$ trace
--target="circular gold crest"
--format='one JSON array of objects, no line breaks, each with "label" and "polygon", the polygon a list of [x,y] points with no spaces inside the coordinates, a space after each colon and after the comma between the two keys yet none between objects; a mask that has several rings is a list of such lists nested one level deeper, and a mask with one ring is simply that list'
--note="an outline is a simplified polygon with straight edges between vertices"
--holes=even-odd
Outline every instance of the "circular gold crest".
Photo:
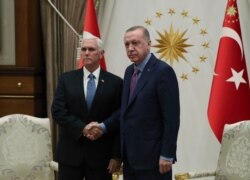
[{"label": "circular gold crest", "polygon": [[153,50],[159,58],[165,61],[172,66],[173,66],[177,73],[177,76],[184,81],[188,80],[192,75],[197,75],[200,71],[202,65],[206,63],[209,58],[210,45],[210,41],[208,39],[208,34],[207,29],[202,24],[200,18],[191,16],[188,10],[184,10],[172,8],[167,8],[161,11],[156,11],[151,18],[146,18],[144,22],[148,28],[151,34],[152,44]]}]

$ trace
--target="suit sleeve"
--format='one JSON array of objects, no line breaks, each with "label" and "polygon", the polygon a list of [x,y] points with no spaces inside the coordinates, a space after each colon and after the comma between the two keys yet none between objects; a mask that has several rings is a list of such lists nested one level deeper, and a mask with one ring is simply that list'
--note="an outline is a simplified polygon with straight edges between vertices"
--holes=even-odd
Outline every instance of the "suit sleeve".
[{"label": "suit sleeve", "polygon": [[115,88],[117,89],[116,94],[114,94],[114,105],[113,109],[114,109],[113,113],[108,118],[104,120],[104,123],[106,127],[107,132],[109,133],[114,131],[118,131],[116,130],[119,129],[120,123],[120,114],[121,100],[122,92],[123,82],[121,79],[118,84]]},{"label": "suit sleeve", "polygon": [[82,131],[86,124],[79,118],[73,115],[69,110],[69,105],[67,102],[67,97],[66,86],[67,86],[65,82],[65,75],[62,75],[59,79],[58,85],[54,95],[54,98],[52,103],[51,110],[52,116],[53,118],[63,130],[65,132],[70,135],[70,136],[76,140],[78,140],[82,133]]},{"label": "suit sleeve", "polygon": [[163,139],[162,143],[161,156],[167,157],[170,158],[174,158],[174,161],[176,161],[176,157],[177,139],[180,121],[180,111],[179,92],[178,83],[174,70],[169,66],[168,66],[162,70],[159,80],[158,86],[157,86],[159,102],[160,102],[160,106],[163,118],[163,124],[164,128],[163,133]]},{"label": "suit sleeve", "polygon": [[106,127],[107,133],[111,133],[115,136],[113,137],[112,150],[112,158],[119,159],[121,158],[120,135],[120,110],[121,102],[122,88],[123,84],[121,79],[119,79],[119,80],[116,87],[117,90],[115,95],[114,93],[114,107],[113,107],[115,111],[105,120],[104,119],[104,123]]}]

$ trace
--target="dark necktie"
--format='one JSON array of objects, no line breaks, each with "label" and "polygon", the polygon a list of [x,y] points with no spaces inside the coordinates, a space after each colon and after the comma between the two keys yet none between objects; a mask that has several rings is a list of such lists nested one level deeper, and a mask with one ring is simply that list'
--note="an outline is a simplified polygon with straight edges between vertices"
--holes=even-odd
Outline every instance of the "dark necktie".
[{"label": "dark necktie", "polygon": [[87,92],[86,99],[88,108],[90,109],[95,93],[96,87],[95,80],[95,76],[92,74],[91,73],[88,77],[89,79],[87,85]]},{"label": "dark necktie", "polygon": [[140,69],[136,68],[135,67],[134,72],[131,78],[130,89],[130,94],[129,98],[130,100],[133,94],[138,81],[138,77],[140,72]]}]

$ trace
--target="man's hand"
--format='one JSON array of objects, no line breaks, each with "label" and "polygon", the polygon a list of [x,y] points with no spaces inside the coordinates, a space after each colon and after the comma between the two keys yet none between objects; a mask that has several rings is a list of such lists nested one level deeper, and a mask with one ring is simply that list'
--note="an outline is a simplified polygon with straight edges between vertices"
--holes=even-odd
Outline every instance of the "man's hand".
[{"label": "man's hand", "polygon": [[109,164],[107,170],[108,168],[109,173],[113,173],[119,171],[121,167],[121,160],[115,159],[110,159]]},{"label": "man's hand", "polygon": [[162,175],[163,174],[171,170],[172,168],[172,162],[167,160],[160,159],[159,162],[159,171]]},{"label": "man's hand", "polygon": [[96,140],[102,136],[103,134],[103,132],[98,122],[92,122],[88,124],[84,127],[83,131],[83,135],[89,139],[92,140]]}]

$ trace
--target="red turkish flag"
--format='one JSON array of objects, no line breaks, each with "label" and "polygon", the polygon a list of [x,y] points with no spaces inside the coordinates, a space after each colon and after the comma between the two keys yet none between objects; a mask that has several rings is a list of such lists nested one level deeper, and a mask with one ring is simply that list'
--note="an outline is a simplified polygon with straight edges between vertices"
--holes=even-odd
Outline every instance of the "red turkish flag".
[{"label": "red turkish flag", "polygon": [[[86,10],[85,19],[83,30],[83,34],[85,33],[89,33],[97,37],[101,38],[100,35],[98,24],[97,18],[95,10],[94,1],[92,0],[87,0]],[[104,56],[101,60],[100,64],[103,69],[106,70],[106,66]],[[84,65],[83,62],[82,58],[78,61],[78,65],[76,65],[80,68]]]},{"label": "red turkish flag", "polygon": [[221,141],[224,127],[225,124],[230,124],[238,122],[238,121],[250,119],[250,92],[248,76],[245,58],[244,53],[244,49],[241,34],[239,18],[237,5],[235,0],[228,0],[223,26],[221,39],[220,40],[215,69],[208,108],[208,117],[210,125],[214,133],[219,141]]}]

